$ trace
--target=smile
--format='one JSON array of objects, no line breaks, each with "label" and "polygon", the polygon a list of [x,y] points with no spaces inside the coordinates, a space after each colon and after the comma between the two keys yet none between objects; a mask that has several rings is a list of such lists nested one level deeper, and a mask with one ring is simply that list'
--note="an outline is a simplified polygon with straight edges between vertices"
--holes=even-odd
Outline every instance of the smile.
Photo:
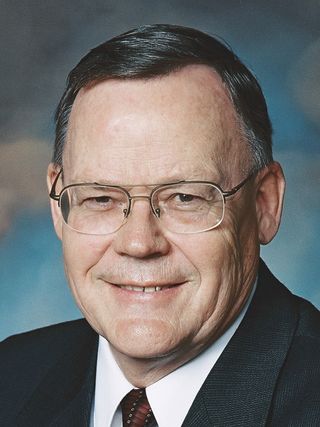
[{"label": "smile", "polygon": [[163,287],[157,286],[152,287],[150,286],[146,287],[125,285],[118,285],[121,289],[130,290],[128,291],[143,292],[147,293],[158,292],[167,289],[174,286],[161,286]]}]

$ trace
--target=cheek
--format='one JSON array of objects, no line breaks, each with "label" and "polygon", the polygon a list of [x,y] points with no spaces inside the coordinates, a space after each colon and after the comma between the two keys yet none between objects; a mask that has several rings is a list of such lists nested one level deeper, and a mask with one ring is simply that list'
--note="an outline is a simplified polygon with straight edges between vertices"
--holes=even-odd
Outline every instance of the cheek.
[{"label": "cheek", "polygon": [[222,234],[221,239],[224,247],[221,253],[223,253],[223,259],[220,259],[224,269],[224,274],[228,279],[228,287],[225,288],[225,303],[232,302],[237,306],[245,299],[251,288],[251,285],[255,279],[259,258],[259,245],[255,213],[254,208],[248,203],[245,208],[236,210],[229,209],[225,218],[223,225],[219,231]]},{"label": "cheek", "polygon": [[216,313],[217,306],[223,301],[226,309],[230,306],[228,300],[234,298],[238,287],[241,282],[241,274],[237,260],[239,256],[237,236],[236,232],[232,232],[227,228],[222,227],[208,232],[191,236],[188,244],[180,245],[180,249],[191,264],[198,273],[199,281],[196,292],[195,298],[193,302],[195,311],[206,319],[213,315],[219,317],[221,312]]},{"label": "cheek", "polygon": [[193,235],[188,245],[184,245],[183,250],[184,254],[189,261],[198,272],[200,277],[200,282],[197,293],[204,312],[209,316],[213,309],[216,309],[218,305],[223,305],[227,310],[237,297],[244,281],[243,268],[243,251],[239,225],[236,220],[236,216],[231,214],[226,219],[220,227],[211,231],[197,235]]},{"label": "cheek", "polygon": [[99,262],[108,248],[109,244],[108,240],[105,237],[84,235],[67,230],[64,230],[62,239],[63,247],[63,252],[66,272],[69,279],[77,281],[77,285],[79,285],[78,279],[84,281],[91,269],[95,267]]},{"label": "cheek", "polygon": [[200,274],[202,282],[208,275],[215,281],[215,276],[220,276],[220,274],[225,268],[225,266],[232,264],[229,258],[234,258],[238,245],[236,232],[232,232],[226,227],[221,227],[210,231],[193,236],[187,244],[181,245],[180,248],[188,260],[192,263],[194,267]]},{"label": "cheek", "polygon": [[234,317],[243,301],[239,299],[242,283],[242,271],[235,259],[239,258],[238,248],[239,244],[236,232],[231,232],[232,227],[221,227],[209,232],[191,236],[187,240],[185,235],[179,248],[198,273],[198,282],[191,299],[189,310],[186,311],[185,326],[197,332],[194,334],[193,343],[196,346],[204,346],[211,342],[222,332]]},{"label": "cheek", "polygon": [[226,244],[230,247],[228,251],[230,255],[234,254],[236,257],[236,261],[240,261],[239,256],[242,256],[242,253],[246,251],[247,247],[247,243],[252,241],[257,233],[257,229],[255,205],[252,202],[252,198],[245,197],[227,205],[226,214],[221,228]]},{"label": "cheek", "polygon": [[98,314],[101,310],[102,291],[94,280],[93,273],[110,245],[109,239],[104,236],[102,237],[77,234],[65,229],[63,236],[63,247],[65,270],[69,285],[75,300],[80,310],[95,330],[100,332],[99,321],[99,316],[104,317]]}]

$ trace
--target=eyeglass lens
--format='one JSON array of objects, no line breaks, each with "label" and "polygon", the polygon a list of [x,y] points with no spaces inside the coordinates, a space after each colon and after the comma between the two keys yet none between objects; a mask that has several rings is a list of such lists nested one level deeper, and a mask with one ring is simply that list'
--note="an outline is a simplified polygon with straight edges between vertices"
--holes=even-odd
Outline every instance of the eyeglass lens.
[{"label": "eyeglass lens", "polygon": [[[220,224],[224,215],[224,198],[219,188],[209,183],[200,183],[192,182],[166,185],[159,187],[151,193],[151,204],[163,226],[173,232],[180,233],[194,233],[214,228]],[[63,218],[66,224],[73,229],[81,233],[98,235],[109,234],[119,229],[126,219],[126,214],[130,208],[130,201],[127,193],[120,188],[95,185],[76,185],[65,188],[60,197],[60,206]]]}]

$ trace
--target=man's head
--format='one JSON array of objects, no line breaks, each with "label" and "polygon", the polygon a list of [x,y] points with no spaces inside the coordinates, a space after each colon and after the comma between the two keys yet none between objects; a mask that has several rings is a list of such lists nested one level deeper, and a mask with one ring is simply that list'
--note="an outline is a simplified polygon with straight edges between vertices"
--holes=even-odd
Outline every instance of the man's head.
[{"label": "man's head", "polygon": [[[271,128],[263,96],[256,80],[234,55],[218,41],[195,30],[162,25],[144,27],[116,38],[91,51],[70,74],[68,86],[57,111],[57,135],[54,159],[48,170],[48,181],[50,188],[61,167],[63,171],[56,183],[57,194],[66,186],[83,183],[92,185],[76,187],[87,192],[73,192],[70,198],[60,199],[61,207],[69,212],[62,215],[57,203],[52,201],[52,211],[56,230],[63,243],[66,272],[78,305],[93,328],[109,340],[117,356],[122,360],[139,359],[152,361],[159,371],[158,378],[193,357],[217,338],[234,319],[244,305],[256,276],[259,256],[259,244],[269,242],[276,233],[280,220],[284,182],[280,166],[272,161],[271,146]],[[149,196],[155,186],[180,181],[205,181],[222,196],[223,221],[206,231],[195,232],[198,224],[215,211],[218,202],[201,189],[194,192],[170,191],[159,211],[150,209]],[[91,183],[123,187],[133,197],[129,216],[122,199],[110,192],[83,197],[88,192],[103,188]],[[104,218],[111,223],[112,213],[123,209],[123,224],[111,232],[100,234],[96,219]],[[174,212],[176,228],[183,222],[191,232],[176,232],[174,227],[165,227],[173,210],[167,206],[178,206],[179,213]],[[251,175],[250,179],[236,192],[223,200],[222,190],[229,190]],[[69,226],[73,217],[78,217],[77,232]],[[88,220],[94,226],[88,233]]]}]

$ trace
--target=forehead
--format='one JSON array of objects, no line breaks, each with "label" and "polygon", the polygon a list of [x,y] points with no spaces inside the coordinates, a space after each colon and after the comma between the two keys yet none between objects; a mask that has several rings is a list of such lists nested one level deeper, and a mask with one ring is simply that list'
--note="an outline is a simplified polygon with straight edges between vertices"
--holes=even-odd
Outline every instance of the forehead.
[{"label": "forehead", "polygon": [[92,179],[134,184],[138,183],[163,182],[174,179],[214,179],[216,175],[221,175],[226,164],[238,160],[243,148],[241,133],[234,107],[220,77],[211,69],[205,66],[189,66],[163,77],[141,80],[108,80],[81,90],[77,96],[71,112],[63,161],[65,173],[70,173],[70,179]]}]

